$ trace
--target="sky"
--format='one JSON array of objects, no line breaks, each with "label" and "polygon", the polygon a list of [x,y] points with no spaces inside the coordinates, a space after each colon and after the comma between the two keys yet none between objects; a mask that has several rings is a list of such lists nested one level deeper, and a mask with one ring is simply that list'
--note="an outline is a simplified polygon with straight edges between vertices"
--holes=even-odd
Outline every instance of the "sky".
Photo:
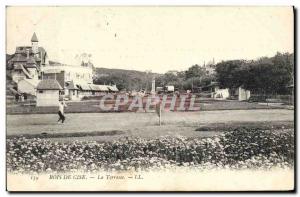
[{"label": "sky", "polygon": [[45,47],[50,60],[57,61],[68,64],[78,64],[75,56],[84,53],[91,54],[93,64],[98,67],[128,69],[161,73],[171,70],[177,70],[182,71],[195,64],[201,64],[214,60],[216,62],[233,59],[256,59],[263,56],[272,57],[277,51],[294,53],[294,30],[293,11],[292,7],[158,7],[79,7],[7,7],[6,14],[6,52],[10,54],[14,53],[16,46],[25,46],[31,44],[30,40],[34,31],[39,39],[39,45]]}]

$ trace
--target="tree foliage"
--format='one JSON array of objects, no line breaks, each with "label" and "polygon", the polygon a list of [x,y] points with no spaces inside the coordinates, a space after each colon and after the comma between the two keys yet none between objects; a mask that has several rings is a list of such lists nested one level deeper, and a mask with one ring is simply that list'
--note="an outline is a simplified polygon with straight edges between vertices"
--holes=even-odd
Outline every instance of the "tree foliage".
[{"label": "tree foliage", "polygon": [[205,69],[196,64],[196,65],[191,66],[186,72],[185,70],[185,78],[188,79],[193,78],[197,77],[195,78],[201,77],[205,75]]},{"label": "tree foliage", "polygon": [[217,80],[223,88],[231,88],[242,87],[246,89],[250,90],[255,93],[262,94],[285,94],[289,92],[288,86],[293,85],[294,62],[294,54],[284,53],[277,53],[275,56],[270,58],[264,57],[254,61],[237,60],[231,61],[224,61],[216,65]]},{"label": "tree foliage", "polygon": [[218,81],[221,87],[233,89],[241,86],[242,87],[254,93],[263,94],[286,94],[289,90],[288,86],[293,85],[294,63],[294,54],[284,53],[278,53],[273,57],[262,57],[256,60],[247,61],[245,60],[236,60],[222,61],[216,65],[216,74],[207,74],[205,68],[198,65],[193,65],[184,71],[171,71],[161,74],[128,70],[114,69],[96,68],[96,74],[94,79],[94,83],[99,84],[116,84],[119,89],[134,90],[139,90],[143,89],[150,90],[152,78],[155,77],[156,83],[156,87],[163,87],[167,85],[173,85],[180,90],[193,90],[196,88],[208,85],[213,81]]},{"label": "tree foliage", "polygon": [[243,68],[245,65],[245,61],[241,60],[233,60],[231,61],[224,61],[216,65],[216,70],[218,82],[219,82],[221,87],[224,88],[236,88],[242,85],[243,83],[243,76],[245,71]]}]

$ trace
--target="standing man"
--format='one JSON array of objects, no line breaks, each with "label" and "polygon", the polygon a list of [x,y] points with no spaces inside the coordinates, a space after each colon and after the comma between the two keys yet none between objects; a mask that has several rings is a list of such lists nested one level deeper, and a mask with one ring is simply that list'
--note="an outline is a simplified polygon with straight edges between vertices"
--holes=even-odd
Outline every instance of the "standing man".
[{"label": "standing man", "polygon": [[60,102],[59,103],[59,111],[58,112],[59,118],[58,123],[61,119],[62,123],[64,123],[65,119],[66,119],[64,115],[64,107],[68,107],[67,106],[64,101],[64,100]]}]

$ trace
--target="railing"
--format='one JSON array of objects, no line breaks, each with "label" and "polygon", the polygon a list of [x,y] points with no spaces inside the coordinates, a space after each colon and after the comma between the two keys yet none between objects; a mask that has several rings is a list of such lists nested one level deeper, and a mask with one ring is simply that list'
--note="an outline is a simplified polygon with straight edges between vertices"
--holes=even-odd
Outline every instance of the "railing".
[{"label": "railing", "polygon": [[251,95],[249,101],[252,102],[259,102],[276,103],[282,103],[290,105],[294,105],[294,96],[292,95]]}]

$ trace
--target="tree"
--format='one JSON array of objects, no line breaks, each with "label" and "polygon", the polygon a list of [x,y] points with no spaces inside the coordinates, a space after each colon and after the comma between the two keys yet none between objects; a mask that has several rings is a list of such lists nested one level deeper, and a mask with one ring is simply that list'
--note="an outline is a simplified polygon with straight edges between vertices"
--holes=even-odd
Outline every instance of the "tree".
[{"label": "tree", "polygon": [[284,94],[288,93],[288,86],[293,84],[294,64],[294,54],[284,53],[278,53],[273,57],[269,58],[267,57],[259,58],[258,60],[246,61],[242,60],[224,61],[216,65],[217,80],[222,88],[227,88],[231,89],[236,88],[240,86],[248,90],[250,90],[254,93],[267,95],[280,94]]},{"label": "tree", "polygon": [[201,86],[201,79],[198,77],[191,77],[184,81],[183,86],[184,89],[186,90],[190,90],[194,91],[195,89],[196,88]]},{"label": "tree", "polygon": [[248,69],[248,75],[244,77],[244,82],[243,87],[249,90],[250,90],[255,93],[264,94],[271,94],[274,90],[274,85],[275,81],[273,69],[273,65],[272,64],[264,63],[259,63],[255,62],[250,65]]},{"label": "tree", "polygon": [[249,72],[248,70],[249,75],[245,77],[244,87],[257,93],[264,94],[284,94],[288,93],[288,86],[293,84],[294,63],[293,58],[294,60],[293,54],[284,53],[286,54],[277,53],[274,57],[270,58],[265,58],[264,61],[259,60],[251,63],[249,67]]},{"label": "tree", "polygon": [[294,83],[294,54],[286,53],[280,53],[278,52],[272,59],[272,61],[277,70],[284,76],[281,77],[284,77],[287,83],[291,83],[289,85]]},{"label": "tree", "polygon": [[187,79],[195,77],[199,77],[199,78],[205,75],[205,71],[204,68],[203,68],[196,64],[196,65],[191,66],[186,72],[185,70],[185,78]]},{"label": "tree", "polygon": [[236,88],[242,85],[243,85],[244,77],[245,73],[246,75],[245,68],[245,61],[243,60],[234,60],[230,61],[221,61],[223,62],[217,64],[216,67],[216,76],[217,80],[220,84],[221,88],[230,88],[228,89]]},{"label": "tree", "polygon": [[182,72],[173,71],[169,71],[162,75],[156,78],[156,86],[160,86],[163,87],[167,85],[172,85],[179,89],[181,89],[183,88],[183,84],[184,78],[185,75],[182,75]]}]

